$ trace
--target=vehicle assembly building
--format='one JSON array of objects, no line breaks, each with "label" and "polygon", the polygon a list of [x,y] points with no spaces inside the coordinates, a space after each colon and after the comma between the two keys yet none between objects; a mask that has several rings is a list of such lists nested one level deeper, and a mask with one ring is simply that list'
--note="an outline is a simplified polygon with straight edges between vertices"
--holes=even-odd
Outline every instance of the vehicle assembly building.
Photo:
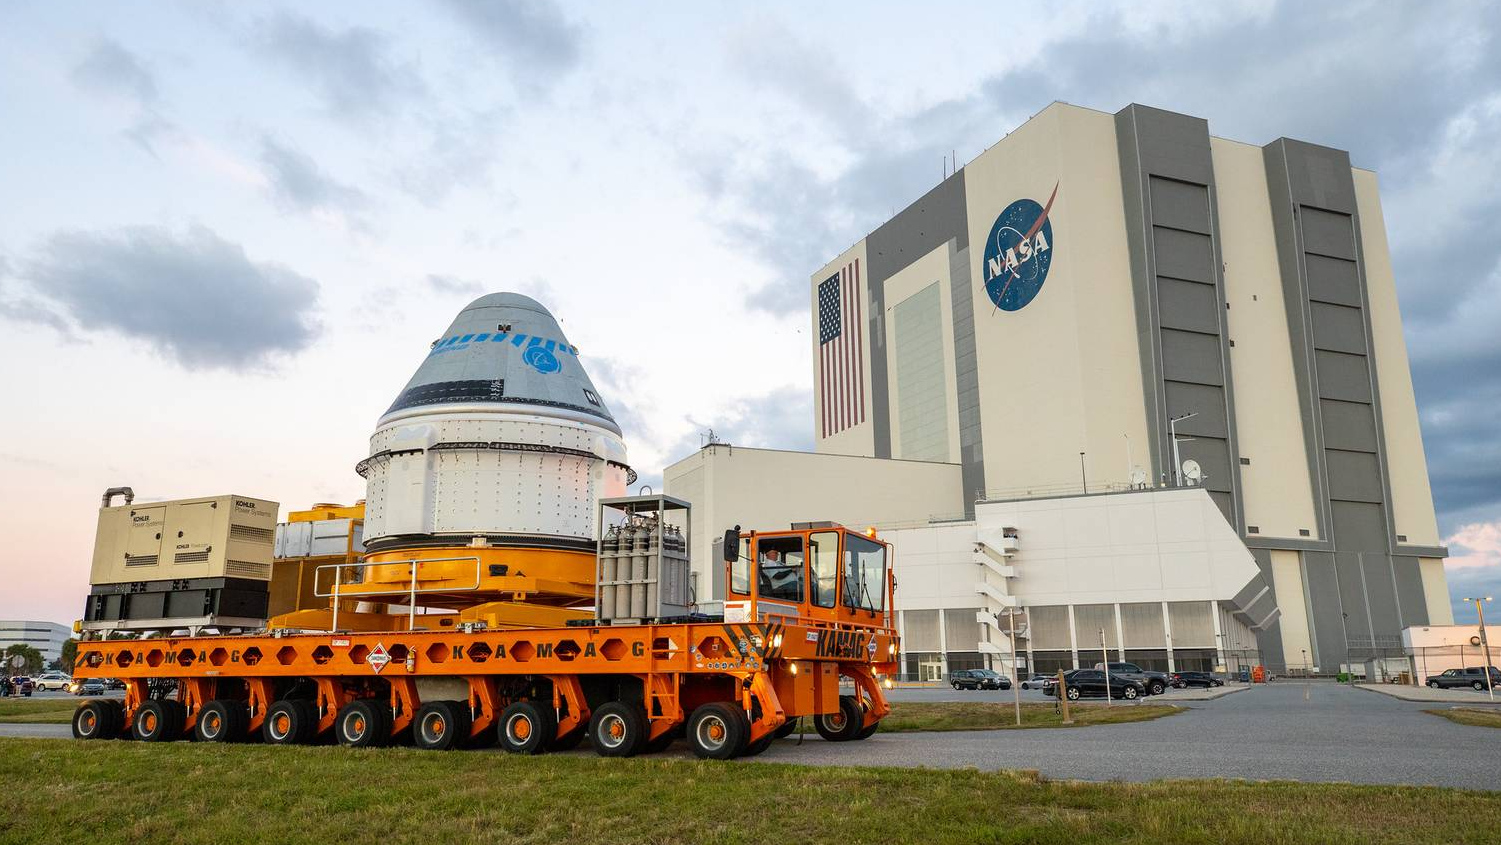
[{"label": "vehicle assembly building", "polygon": [[1055,102],[810,276],[815,455],[711,446],[667,469],[667,490],[694,502],[704,519],[726,509],[758,525],[806,517],[803,500],[839,503],[829,519],[876,526],[895,549],[905,673],[914,676],[1011,660],[1011,625],[1017,625],[1015,663],[1042,670],[1099,662],[1101,653],[1164,669],[1260,662],[1275,670],[1383,672],[1404,665],[1401,630],[1453,621],[1375,173],[1351,166],[1348,153],[1284,137],[1260,146],[1211,136],[1205,120],[1137,105],[1109,114]]}]

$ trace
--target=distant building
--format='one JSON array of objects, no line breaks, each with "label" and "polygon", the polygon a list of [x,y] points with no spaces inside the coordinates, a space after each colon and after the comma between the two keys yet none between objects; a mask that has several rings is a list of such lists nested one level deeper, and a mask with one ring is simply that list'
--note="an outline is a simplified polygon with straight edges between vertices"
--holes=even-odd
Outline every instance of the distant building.
[{"label": "distant building", "polygon": [[[1405,627],[1449,625],[1452,616],[1376,175],[1351,165],[1348,153],[1282,137],[1260,146],[1214,137],[1202,119],[1133,104],[1111,114],[1055,102],[812,274],[809,295],[816,455],[766,455],[714,446],[665,470],[666,490],[705,510],[704,542],[731,524],[775,528],[793,501],[813,505],[796,520],[866,518],[896,544],[897,597],[909,674],[1015,661],[1039,669],[1097,662],[1100,648],[1161,667],[1261,662],[1278,672],[1310,666],[1380,673],[1409,665],[1400,634]],[[1012,609],[1027,636],[1008,657]],[[997,532],[1021,534],[1009,547]]]},{"label": "distant building", "polygon": [[44,663],[48,664],[61,658],[61,650],[64,643],[74,636],[71,628],[57,623],[42,621],[0,620],[0,652],[16,644],[28,645],[36,649],[42,654]]}]

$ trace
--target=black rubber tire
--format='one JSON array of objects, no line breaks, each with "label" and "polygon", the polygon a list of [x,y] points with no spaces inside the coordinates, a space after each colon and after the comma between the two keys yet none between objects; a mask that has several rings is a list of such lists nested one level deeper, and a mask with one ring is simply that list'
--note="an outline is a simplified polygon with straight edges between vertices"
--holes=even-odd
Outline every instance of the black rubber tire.
[{"label": "black rubber tire", "polygon": [[348,703],[338,711],[333,727],[335,738],[341,745],[351,748],[367,748],[382,747],[391,743],[391,716],[389,710],[372,699],[356,699]]},{"label": "black rubber tire", "polygon": [[746,751],[749,733],[749,721],[743,710],[736,706],[723,702],[712,702],[701,705],[693,711],[686,724],[686,736],[689,746],[697,757],[704,759],[728,760]]},{"label": "black rubber tire", "polygon": [[1067,687],[1066,696],[1069,700],[1073,701],[1080,700],[1081,694],[1077,687]]},{"label": "black rubber tire", "polygon": [[1139,694],[1135,686],[1126,686],[1123,690],[1122,697],[1127,700],[1135,700],[1138,698]]},{"label": "black rubber tire", "polygon": [[746,758],[757,756],[769,749],[776,739],[775,734],[768,734],[758,740],[749,743],[741,756]]},{"label": "black rubber tire", "polygon": [[655,739],[648,739],[643,745],[641,753],[646,754],[656,754],[667,750],[678,739],[677,732],[670,730]]},{"label": "black rubber tire", "polygon": [[157,742],[172,741],[180,736],[183,724],[182,707],[178,702],[160,699],[147,699],[137,708],[132,724],[132,735],[136,740],[146,742]]},{"label": "black rubber tire", "polygon": [[1481,681],[1476,681],[1472,683],[1473,690],[1474,689],[1477,691],[1482,691],[1486,689],[1485,684]]},{"label": "black rubber tire", "polygon": [[106,699],[99,702],[108,712],[110,721],[107,726],[107,732],[103,738],[114,739],[124,738],[128,736],[127,727],[125,723],[125,718],[123,702],[116,699]]},{"label": "black rubber tire", "polygon": [[778,739],[784,738],[797,731],[798,718],[790,718],[773,732],[773,736]]},{"label": "black rubber tire", "polygon": [[611,757],[628,757],[639,753],[648,738],[648,721],[642,705],[611,701],[596,709],[591,719],[589,733],[593,747],[600,756]]},{"label": "black rubber tire", "polygon": [[867,739],[873,735],[879,730],[879,721],[863,728],[857,732],[853,739],[858,741]]},{"label": "black rubber tire", "polygon": [[248,707],[242,702],[230,700],[213,700],[204,704],[199,711],[194,730],[196,740],[207,742],[240,742],[245,739],[248,731],[249,714]]},{"label": "black rubber tire", "polygon": [[116,720],[107,702],[95,700],[87,700],[76,709],[71,721],[73,738],[83,740],[92,740],[110,738],[117,734],[112,732]]},{"label": "black rubber tire", "polygon": [[268,709],[262,727],[262,738],[266,744],[303,744],[308,742],[315,727],[308,724],[307,711],[299,701],[283,699],[272,703]]},{"label": "black rubber tire", "polygon": [[413,745],[424,750],[448,751],[460,747],[469,737],[470,720],[467,705],[460,702],[439,700],[423,704],[414,716],[411,727]]},{"label": "black rubber tire", "polygon": [[818,714],[813,717],[815,730],[828,742],[841,742],[851,740],[862,729],[864,716],[863,709],[854,696],[842,695],[839,699],[839,712],[835,714]]},{"label": "black rubber tire", "polygon": [[1441,686],[1439,682],[1435,681],[1429,681],[1427,684],[1428,687],[1435,689],[1439,689]]},{"label": "black rubber tire", "polygon": [[1148,694],[1154,696],[1163,694],[1166,688],[1164,684],[1158,681],[1153,681],[1148,689]]},{"label": "black rubber tire", "polygon": [[516,701],[506,708],[499,718],[497,728],[500,746],[509,753],[533,755],[543,753],[556,738],[557,729],[556,716],[551,707],[545,707],[534,701]]}]

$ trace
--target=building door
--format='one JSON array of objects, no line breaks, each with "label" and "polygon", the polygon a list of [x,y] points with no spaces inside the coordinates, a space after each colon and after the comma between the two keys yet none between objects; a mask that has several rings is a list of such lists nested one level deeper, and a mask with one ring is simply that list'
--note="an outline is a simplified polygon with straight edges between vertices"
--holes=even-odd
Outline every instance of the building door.
[{"label": "building door", "polygon": [[939,660],[934,660],[930,661],[924,661],[919,663],[919,680],[926,682],[934,682],[942,680],[943,670],[943,663]]}]

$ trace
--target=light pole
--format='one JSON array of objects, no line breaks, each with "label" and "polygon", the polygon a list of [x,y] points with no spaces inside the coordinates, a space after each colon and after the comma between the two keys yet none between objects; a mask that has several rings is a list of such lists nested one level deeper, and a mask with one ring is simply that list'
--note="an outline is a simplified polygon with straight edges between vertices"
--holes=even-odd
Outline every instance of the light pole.
[{"label": "light pole", "polygon": [[1020,691],[1020,684],[1018,664],[1018,655],[1016,643],[1016,633],[1015,618],[1022,611],[1015,607],[1009,607],[1002,609],[1009,620],[1009,629],[1011,648],[1012,687],[1014,696],[1015,720],[1017,726],[1021,726]]},{"label": "light pole", "polygon": [[1311,686],[1311,682],[1307,652],[1307,649],[1301,649],[1303,656],[1303,661],[1305,665],[1305,701],[1310,700]]},{"label": "light pole", "polygon": [[1106,691],[1107,707],[1111,706],[1112,698],[1110,683],[1109,656],[1106,644],[1104,628],[1100,628],[1099,630],[1102,653],[1102,664],[1104,672]]},{"label": "light pole", "polygon": [[1192,412],[1174,417],[1170,417],[1169,421],[1170,437],[1172,441],[1173,467],[1172,475],[1175,487],[1181,486],[1181,457],[1179,447],[1179,441],[1176,434],[1176,423],[1197,416],[1197,412]]},{"label": "light pole", "polygon": [[1492,667],[1483,612],[1483,603],[1491,601],[1493,597],[1485,596],[1483,597],[1465,597],[1464,601],[1474,601],[1477,610],[1479,629],[1484,666],[1483,671],[1486,677],[1487,689],[1490,699],[1494,702],[1494,686],[1492,676]]},{"label": "light pole", "polygon": [[1083,493],[1087,495],[1087,478],[1085,474],[1085,457],[1086,453],[1083,451],[1079,451],[1081,474],[1081,484],[1083,489]]}]

